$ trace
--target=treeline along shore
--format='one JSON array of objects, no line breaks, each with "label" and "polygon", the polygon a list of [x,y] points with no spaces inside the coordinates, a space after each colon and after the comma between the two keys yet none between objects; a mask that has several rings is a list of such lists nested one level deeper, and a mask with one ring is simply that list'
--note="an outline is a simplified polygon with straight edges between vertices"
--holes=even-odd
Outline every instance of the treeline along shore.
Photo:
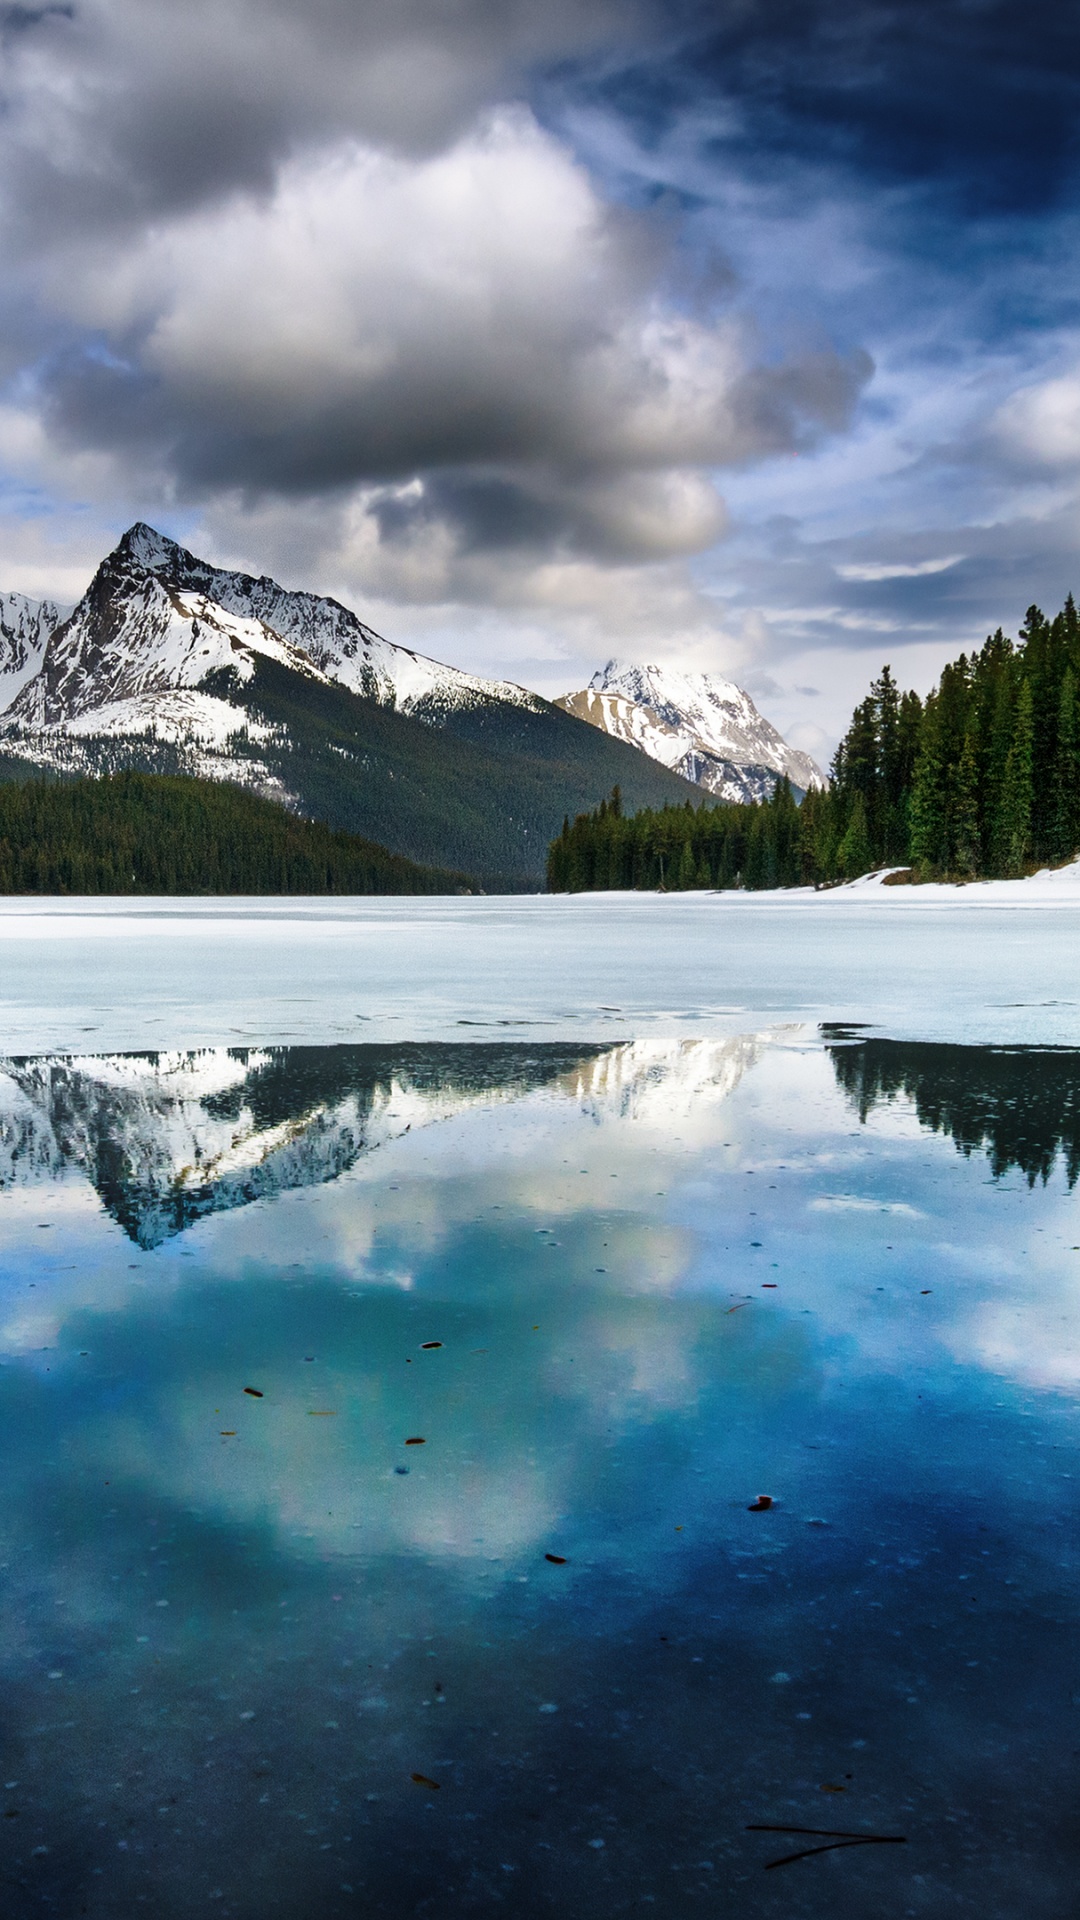
[{"label": "treeline along shore", "polygon": [[444,894],[470,891],[470,881],[462,874],[417,864],[373,842],[300,817],[276,803],[229,784],[189,778],[126,772],[102,778],[0,782],[0,894]]},{"label": "treeline along shore", "polygon": [[1080,620],[1071,595],[1052,621],[1032,605],[1016,642],[997,629],[979,650],[948,665],[924,703],[914,691],[901,694],[887,665],[855,712],[832,763],[830,785],[807,793],[799,806],[786,780],[762,804],[706,808],[668,807],[624,815],[618,790],[594,812],[567,822],[549,850],[547,878],[553,892],[614,888],[766,888],[834,883],[886,866],[908,868],[913,879],[1015,878],[1042,865],[1066,862],[1080,851]]}]

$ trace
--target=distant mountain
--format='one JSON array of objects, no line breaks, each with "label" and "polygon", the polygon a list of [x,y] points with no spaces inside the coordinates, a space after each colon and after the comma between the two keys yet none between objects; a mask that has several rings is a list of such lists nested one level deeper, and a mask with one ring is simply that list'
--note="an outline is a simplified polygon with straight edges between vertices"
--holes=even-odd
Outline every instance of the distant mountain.
[{"label": "distant mountain", "polygon": [[0,776],[11,777],[31,765],[66,772],[138,771],[187,774],[239,783],[336,828],[362,835],[410,859],[475,875],[488,890],[540,886],[548,843],[565,816],[590,809],[618,783],[630,808],[701,797],[685,780],[517,685],[470,676],[390,643],[336,601],[211,566],[140,522],[102,563],[82,600],[66,618],[49,605],[10,600],[0,659]]},{"label": "distant mountain", "polygon": [[594,676],[587,689],[565,696],[556,704],[610,736],[637,747],[643,753],[721,800],[738,802],[766,799],[782,774],[801,792],[826,785],[824,773],[809,756],[789,746],[757,709],[749,695],[732,683],[714,676],[655,666],[637,667],[612,660]]}]

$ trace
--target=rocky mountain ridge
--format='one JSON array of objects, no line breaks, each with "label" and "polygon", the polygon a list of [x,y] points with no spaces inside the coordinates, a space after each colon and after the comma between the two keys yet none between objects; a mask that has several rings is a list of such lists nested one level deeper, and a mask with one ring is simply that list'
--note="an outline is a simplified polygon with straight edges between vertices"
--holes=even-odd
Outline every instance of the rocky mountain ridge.
[{"label": "rocky mountain ridge", "polygon": [[[82,600],[65,619],[47,604],[24,603],[22,622],[28,635],[36,618],[37,646],[11,650],[12,667],[0,656],[0,715],[29,729],[136,731],[151,718],[165,737],[201,736],[216,744],[236,719],[213,695],[161,704],[162,694],[193,694],[216,671],[231,670],[243,683],[253,676],[255,655],[273,659],[308,677],[340,685],[361,697],[409,713],[442,712],[489,697],[538,708],[539,697],[509,683],[489,681],[437,663],[382,638],[343,605],[329,598],[284,589],[275,582],[211,566],[143,523],[137,523],[103,562]],[[37,657],[36,670],[23,675],[21,665]]]}]

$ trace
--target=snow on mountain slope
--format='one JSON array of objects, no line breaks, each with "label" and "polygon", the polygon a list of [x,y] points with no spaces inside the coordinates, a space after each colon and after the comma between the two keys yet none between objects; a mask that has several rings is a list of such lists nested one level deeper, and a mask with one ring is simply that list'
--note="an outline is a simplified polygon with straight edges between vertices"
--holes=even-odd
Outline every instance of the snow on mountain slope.
[{"label": "snow on mountain slope", "polygon": [[0,593],[0,715],[8,708],[26,684],[39,671],[49,639],[67,613],[48,601],[36,602],[16,593]]},{"label": "snow on mountain slope", "polygon": [[801,790],[824,785],[824,775],[809,756],[789,746],[744,691],[725,679],[652,665],[640,667],[611,661],[593,677],[589,687],[557,702],[568,711],[636,747],[670,769],[728,801],[764,798],[780,774]]},{"label": "snow on mountain slope", "polygon": [[774,771],[759,763],[742,764],[688,743],[685,735],[662,719],[653,709],[638,704],[620,694],[597,691],[590,688],[557,701],[567,712],[634,746],[675,773],[728,802],[754,802],[768,796],[774,782]]},{"label": "snow on mountain slope", "polygon": [[[24,644],[26,661],[5,716],[21,728],[140,733],[152,725],[159,738],[224,744],[240,724],[235,706],[198,690],[208,675],[229,667],[242,685],[254,675],[257,655],[274,659],[309,678],[339,684],[364,697],[435,722],[449,710],[493,699],[521,706],[543,706],[539,698],[509,683],[488,681],[426,659],[381,638],[338,602],[311,594],[288,592],[268,578],[259,579],[209,566],[166,537],[139,522],[104,561],[74,612],[48,635],[33,660]],[[193,690],[185,699],[164,699],[184,689]]]}]

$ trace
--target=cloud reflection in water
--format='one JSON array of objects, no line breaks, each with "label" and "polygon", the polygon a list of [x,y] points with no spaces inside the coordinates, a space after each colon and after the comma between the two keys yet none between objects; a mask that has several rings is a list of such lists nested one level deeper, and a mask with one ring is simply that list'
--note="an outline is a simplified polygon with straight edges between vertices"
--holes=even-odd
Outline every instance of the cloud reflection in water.
[{"label": "cloud reflection in water", "polygon": [[[5,1610],[10,1874],[27,1906],[127,1916],[143,1895],[157,1913],[301,1914],[512,1911],[613,1917],[643,1900],[672,1919],[706,1896],[753,1915],[1013,1913],[1055,1916],[1074,1865],[1067,1824],[1079,1548],[1072,1513],[1078,1405],[978,1345],[994,1314],[1035,1331],[1053,1289],[1057,1354],[1075,1339],[1067,1176],[1002,1181],[921,1124],[939,1108],[928,1050],[854,1131],[848,1079],[808,1032],[593,1050],[427,1049],[363,1060],[364,1049],[155,1062],[20,1063],[15,1081],[62,1149],[22,1168],[0,1202],[0,1257],[11,1310],[42,1294],[50,1338],[10,1340],[0,1383]],[[93,1180],[110,1127],[144,1192],[219,1128],[321,1141],[325,1115],[356,1114],[363,1085],[365,1125],[409,1093],[414,1118],[326,1179],[272,1145],[266,1161],[301,1176],[224,1203],[150,1246]],[[778,1890],[746,1822],[908,1831],[910,1845],[800,1863]],[[987,1098],[1018,1070],[980,1053],[968,1078]]]}]

